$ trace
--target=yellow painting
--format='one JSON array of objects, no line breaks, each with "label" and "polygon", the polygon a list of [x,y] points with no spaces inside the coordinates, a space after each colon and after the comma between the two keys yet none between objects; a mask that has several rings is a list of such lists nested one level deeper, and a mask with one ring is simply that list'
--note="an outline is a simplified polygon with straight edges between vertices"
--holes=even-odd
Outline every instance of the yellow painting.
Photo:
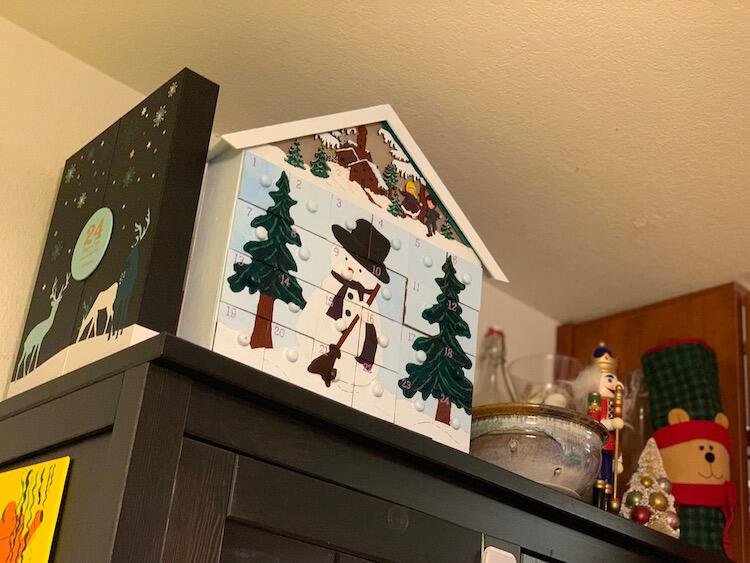
[{"label": "yellow painting", "polygon": [[70,461],[69,456],[0,473],[0,563],[47,563],[50,558],[54,535],[60,512]]}]

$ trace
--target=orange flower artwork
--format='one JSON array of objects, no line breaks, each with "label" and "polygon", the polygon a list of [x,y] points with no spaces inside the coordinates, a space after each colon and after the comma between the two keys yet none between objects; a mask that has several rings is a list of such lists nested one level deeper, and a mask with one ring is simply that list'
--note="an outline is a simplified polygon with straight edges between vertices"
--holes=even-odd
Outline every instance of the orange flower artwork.
[{"label": "orange flower artwork", "polygon": [[0,473],[0,507],[3,507],[0,516],[0,563],[46,563],[50,559],[56,525],[59,517],[70,461],[70,457],[65,457]]}]

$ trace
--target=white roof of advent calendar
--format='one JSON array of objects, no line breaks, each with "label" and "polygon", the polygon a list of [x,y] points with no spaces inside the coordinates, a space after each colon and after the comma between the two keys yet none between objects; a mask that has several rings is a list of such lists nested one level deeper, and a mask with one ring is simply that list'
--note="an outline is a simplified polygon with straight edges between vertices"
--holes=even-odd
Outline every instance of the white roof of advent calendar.
[{"label": "white roof of advent calendar", "polygon": [[372,123],[386,121],[406,150],[419,171],[423,174],[435,194],[448,211],[462,232],[490,276],[496,280],[508,281],[503,271],[437,174],[404,125],[390,105],[381,105],[368,108],[296,121],[226,134],[209,150],[209,161],[229,149],[242,150],[285,140],[350,128]]}]

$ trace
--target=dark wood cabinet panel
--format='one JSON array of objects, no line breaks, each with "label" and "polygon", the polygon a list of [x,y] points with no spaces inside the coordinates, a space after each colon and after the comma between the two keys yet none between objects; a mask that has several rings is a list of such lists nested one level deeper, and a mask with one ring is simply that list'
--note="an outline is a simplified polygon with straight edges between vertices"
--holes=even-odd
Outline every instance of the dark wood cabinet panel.
[{"label": "dark wood cabinet panel", "polygon": [[401,561],[441,563],[467,562],[472,563],[480,561],[481,534],[417,511],[330,483],[248,458],[240,457],[229,513],[230,518],[276,530],[305,539],[313,539],[325,545],[378,561]]},{"label": "dark wood cabinet panel", "polygon": [[316,545],[250,526],[234,522],[228,522],[226,527],[220,561],[222,563],[337,563],[339,560],[335,551]]},{"label": "dark wood cabinet panel", "polygon": [[221,551],[222,539],[234,474],[236,456],[230,452],[188,439],[184,439],[182,447],[172,502],[170,510],[168,527],[162,561],[212,562],[217,560]]}]

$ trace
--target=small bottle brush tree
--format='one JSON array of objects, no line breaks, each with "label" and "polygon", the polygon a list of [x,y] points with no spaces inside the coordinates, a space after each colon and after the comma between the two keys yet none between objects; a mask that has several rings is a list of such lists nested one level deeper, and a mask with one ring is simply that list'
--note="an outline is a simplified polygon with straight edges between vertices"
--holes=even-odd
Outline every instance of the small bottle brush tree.
[{"label": "small bottle brush tree", "polygon": [[301,151],[301,147],[299,142],[296,138],[289,150],[285,161],[293,166],[305,169],[305,166]]},{"label": "small bottle brush tree", "polygon": [[383,175],[383,179],[391,194],[395,193],[398,182],[398,174],[396,166],[392,162],[385,167]]},{"label": "small bottle brush tree", "polygon": [[310,164],[310,170],[313,175],[323,178],[328,178],[329,176],[330,168],[327,162],[326,153],[324,148],[321,144],[317,150],[313,159]]},{"label": "small bottle brush tree", "polygon": [[437,298],[437,303],[423,312],[422,317],[432,324],[439,324],[439,333],[434,336],[419,337],[414,341],[413,348],[424,361],[420,363],[410,363],[405,366],[409,377],[399,380],[398,384],[406,398],[412,398],[418,391],[425,401],[431,396],[439,400],[435,420],[447,424],[451,423],[451,408],[453,404],[471,414],[473,384],[464,374],[464,370],[471,369],[472,362],[457,341],[457,337],[470,337],[469,325],[461,318],[462,310],[458,300],[458,295],[466,286],[457,279],[451,256],[448,256],[442,268],[444,276],[435,280],[440,289],[440,294]]},{"label": "small bottle brush tree", "polygon": [[641,454],[635,471],[631,477],[621,505],[620,514],[648,527],[676,538],[680,537],[679,520],[675,507],[675,501],[672,491],[672,485],[668,478],[655,440],[651,438],[647,442]]},{"label": "small bottle brush tree", "polygon": [[453,231],[448,221],[445,221],[441,227],[440,232],[444,237],[450,240],[451,240],[455,239]]},{"label": "small bottle brush tree", "polygon": [[299,282],[289,273],[297,270],[297,265],[287,245],[301,246],[300,237],[292,229],[294,222],[290,214],[290,208],[297,203],[290,195],[289,179],[283,170],[276,184],[277,190],[269,193],[275,204],[268,208],[266,214],[255,217],[251,222],[251,226],[256,228],[257,240],[248,241],[242,248],[252,257],[251,263],[234,263],[234,274],[228,278],[230,289],[235,292],[240,292],[246,288],[251,295],[256,291],[260,293],[255,322],[250,342],[251,348],[272,348],[272,330],[274,301],[280,300],[287,304],[293,303],[303,309],[306,305]]},{"label": "small bottle brush tree", "polygon": [[391,202],[387,210],[391,215],[398,217],[404,217],[404,211],[398,196],[398,192],[394,190],[391,198]]}]

